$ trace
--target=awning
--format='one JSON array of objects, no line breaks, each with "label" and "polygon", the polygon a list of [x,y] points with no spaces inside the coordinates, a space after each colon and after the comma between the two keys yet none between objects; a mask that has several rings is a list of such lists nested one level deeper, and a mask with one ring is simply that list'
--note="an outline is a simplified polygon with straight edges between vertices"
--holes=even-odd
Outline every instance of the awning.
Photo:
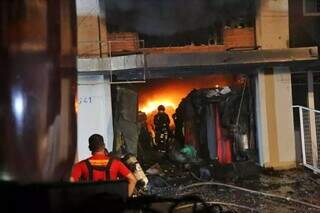
[{"label": "awning", "polygon": [[125,80],[134,80],[146,78],[171,77],[189,74],[201,74],[221,72],[241,72],[252,71],[262,67],[277,66],[293,66],[297,69],[305,69],[310,66],[319,66],[319,56],[318,47],[305,47],[301,48],[274,49],[270,50],[237,50],[216,52],[182,53],[162,53],[140,54],[113,57],[99,58],[78,58],[78,70],[79,74],[102,73],[113,76],[115,78]]}]

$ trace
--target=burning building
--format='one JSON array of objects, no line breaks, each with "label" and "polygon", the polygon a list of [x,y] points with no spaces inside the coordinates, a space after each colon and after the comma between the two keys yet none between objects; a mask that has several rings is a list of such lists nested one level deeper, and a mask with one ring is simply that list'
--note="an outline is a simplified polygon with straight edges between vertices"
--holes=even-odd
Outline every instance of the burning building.
[{"label": "burning building", "polygon": [[[240,202],[246,203],[251,202],[260,207],[266,202],[260,196],[250,199],[242,192],[285,200],[288,208],[303,211],[320,209],[318,205],[281,196],[216,182],[221,174],[226,181],[230,170],[233,179],[242,178],[245,182],[249,176],[257,171],[257,165],[263,168],[285,169],[294,168],[300,164],[320,174],[319,93],[319,0],[299,0],[295,1],[279,0],[200,0],[196,1],[174,0],[155,1],[151,0],[96,0],[58,1],[48,0],[28,1],[8,0],[0,3],[0,52],[5,60],[0,61],[3,66],[1,90],[0,115],[3,136],[0,175],[2,189],[6,192],[4,210],[23,211],[29,210],[52,211],[95,210],[106,207],[95,204],[106,203],[106,192],[112,192],[107,205],[110,211],[119,212],[140,202],[141,208],[145,209],[147,199],[133,199],[127,202],[128,190],[126,182],[120,181],[103,183],[42,185],[21,184],[47,181],[68,180],[71,166],[75,156],[78,161],[90,155],[87,145],[88,137],[95,133],[103,135],[108,150],[100,149],[103,156],[110,154],[111,159],[103,170],[109,171],[113,155],[120,156],[138,179],[136,195],[149,184],[149,193],[156,194],[151,187],[156,186],[160,192],[167,186],[175,190],[171,195],[178,197],[190,193],[189,189],[202,185],[211,185],[240,190],[239,196],[231,190],[224,194],[230,200],[244,197]],[[216,201],[222,191],[209,188],[190,192],[200,194],[202,199],[192,200],[194,210]],[[286,195],[295,193],[301,196],[299,182],[318,182],[305,173],[299,176],[295,174],[284,178],[295,180],[295,191],[286,191]],[[314,203],[319,203],[319,193],[310,183],[309,198]],[[184,209],[185,205],[178,206],[174,197],[172,210]],[[76,116],[78,120],[78,138],[77,148],[75,142]],[[172,179],[183,182],[180,187],[166,182]],[[255,210],[246,206],[227,203],[223,205]],[[78,86],[74,78],[76,64],[78,69]],[[265,187],[262,177],[255,184]],[[197,180],[210,182],[185,184]],[[76,43],[78,54],[77,65],[75,59]],[[275,205],[268,203],[267,208],[273,210]],[[77,23],[73,20],[77,6]],[[76,38],[76,24],[78,31],[78,42]],[[142,163],[143,170],[136,158]],[[76,86],[79,92],[76,96]]]},{"label": "burning building", "polygon": [[[214,119],[211,114],[213,105],[212,103],[224,104],[229,103],[236,104],[230,100],[237,96],[241,96],[242,89],[248,89],[246,85],[242,85],[240,80],[242,76],[238,75],[217,75],[198,76],[179,79],[165,79],[150,81],[138,89],[138,107],[139,111],[146,113],[147,117],[146,123],[149,131],[154,138],[155,134],[155,131],[153,119],[157,112],[157,107],[163,104],[166,108],[166,112],[169,116],[171,121],[170,125],[176,139],[178,139],[178,132],[184,133],[180,139],[180,144],[185,142],[200,149],[199,143],[202,134],[202,138],[205,142],[207,139],[207,134],[210,138],[210,133],[215,131],[214,127],[207,127],[207,122],[212,123],[206,120]],[[236,124],[236,120],[233,109],[228,111],[224,112],[225,118],[225,124],[228,123],[227,118],[227,114],[230,115],[234,125]],[[197,130],[192,127],[192,123],[201,123],[203,129],[212,128],[200,133],[200,130]],[[230,102],[226,102],[227,98],[222,96],[232,92],[231,91],[230,87],[235,90],[232,95],[228,96]],[[194,101],[191,107],[195,113],[187,111],[189,101]],[[236,109],[243,107],[239,101],[237,101],[238,106]],[[196,138],[192,139],[193,135],[197,135]],[[211,146],[206,146],[205,151]],[[222,113],[218,113],[220,118]],[[180,122],[178,127],[176,122]],[[187,118],[191,116],[191,120]],[[247,99],[245,104],[248,104]],[[229,107],[225,106],[226,110]],[[249,106],[244,106],[245,108]]]},{"label": "burning building", "polygon": [[[139,101],[138,108],[139,110],[148,114],[155,114],[159,105],[163,105],[165,106],[170,117],[172,118],[172,116],[175,112],[183,98],[184,98],[194,89],[209,88],[224,87],[231,84],[234,81],[233,76],[215,75],[211,75],[207,76],[198,76],[191,78],[172,79],[168,79],[154,80],[147,83],[138,89],[138,94]],[[172,119],[172,124],[174,123]]]},{"label": "burning building", "polygon": [[[186,107],[185,103],[191,100],[193,109],[201,119],[184,121],[183,133],[185,144],[194,145],[199,153],[208,152],[213,148],[205,144],[206,149],[200,148],[199,143],[213,137],[228,147],[220,150],[229,149],[234,161],[240,154],[234,152],[242,146],[240,141],[255,153],[253,159],[262,167],[281,169],[295,168],[298,158],[295,150],[299,149],[299,140],[295,142],[292,107],[292,103],[296,101],[291,79],[295,72],[305,72],[311,65],[317,67],[318,51],[314,44],[296,47],[292,42],[302,38],[295,37],[297,30],[292,24],[292,20],[298,17],[297,7],[286,1],[199,1],[180,7],[181,1],[162,1],[156,4],[141,0],[134,4],[129,1],[101,1],[96,6],[103,16],[97,15],[99,21],[95,18],[89,19],[83,9],[83,15],[79,14],[79,19],[87,20],[79,23],[79,32],[87,32],[79,34],[79,57],[78,64],[80,88],[90,87],[90,94],[94,96],[94,88],[104,86],[104,94],[109,94],[101,106],[100,110],[107,106],[107,113],[100,111],[105,123],[88,130],[101,131],[109,142],[108,147],[118,151],[125,142],[130,152],[137,153],[138,147],[140,124],[137,119],[138,111],[145,112],[146,130],[154,137],[153,115],[159,105],[164,105],[170,118],[171,130],[176,131],[175,121],[171,116]],[[230,88],[235,100],[234,104],[230,106],[229,97],[219,94],[225,88]],[[187,142],[186,137],[194,137],[186,126],[196,129],[197,142]],[[244,134],[234,134],[240,121],[245,123]],[[206,123],[204,116],[211,112],[218,121]],[[88,44],[93,32],[100,38],[99,42]],[[87,135],[82,131],[79,136],[84,142]],[[81,126],[81,117],[85,116],[80,107],[79,116]],[[95,74],[100,74],[100,79],[91,79]],[[239,80],[239,76],[244,76],[246,84]],[[208,128],[213,130],[206,133],[200,132]],[[170,12],[173,7],[177,9],[175,13]],[[86,51],[89,47],[97,52]],[[79,144],[79,155],[83,155]],[[215,142],[214,146],[218,147],[220,143]],[[206,135],[202,139],[199,135]]]}]

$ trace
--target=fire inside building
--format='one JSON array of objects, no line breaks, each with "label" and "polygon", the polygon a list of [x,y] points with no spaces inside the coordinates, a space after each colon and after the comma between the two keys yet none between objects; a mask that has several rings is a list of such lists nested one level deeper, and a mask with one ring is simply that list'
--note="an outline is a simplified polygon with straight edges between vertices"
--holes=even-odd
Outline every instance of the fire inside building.
[{"label": "fire inside building", "polygon": [[[144,84],[135,86],[137,99],[127,99],[133,101],[138,101],[138,118],[139,138],[137,147],[137,151],[133,150],[130,152],[137,153],[141,160],[145,159],[152,149],[175,155],[174,151],[178,151],[184,148],[188,147],[204,159],[217,160],[222,164],[228,164],[237,159],[248,159],[248,156],[244,156],[244,152],[248,151],[250,146],[253,150],[255,146],[254,135],[254,125],[252,85],[250,85],[250,80],[242,75],[215,75],[188,77],[177,79],[157,79]],[[137,103],[126,103],[132,106],[137,105]],[[130,88],[125,88],[122,90],[130,90]],[[127,109],[121,109],[122,112]]]},{"label": "fire inside building", "polygon": [[319,91],[320,75],[319,45],[320,41],[320,0],[196,0],[35,0],[31,1],[5,0],[0,2],[0,70],[0,188],[7,193],[3,212],[39,211],[48,212],[93,211],[136,212],[320,212],[319,176],[320,170],[320,95]]}]

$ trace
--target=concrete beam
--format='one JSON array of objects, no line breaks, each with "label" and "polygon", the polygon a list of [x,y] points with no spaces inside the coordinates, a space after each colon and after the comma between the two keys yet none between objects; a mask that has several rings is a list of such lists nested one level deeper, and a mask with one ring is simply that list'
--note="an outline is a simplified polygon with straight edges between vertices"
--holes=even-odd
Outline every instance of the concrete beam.
[{"label": "concrete beam", "polygon": [[318,47],[306,47],[304,48],[293,48],[287,49],[265,50],[237,51],[212,52],[203,53],[169,54],[164,53],[152,54],[145,54],[147,55],[139,54],[113,57],[93,58],[78,58],[78,72],[95,71],[120,71],[124,72],[127,70],[139,69],[156,70],[164,69],[165,70],[172,69],[193,68],[197,69],[202,68],[213,68],[221,66],[242,65],[248,66],[253,65],[263,65],[275,63],[283,63],[283,64],[291,62],[318,61]]},{"label": "concrete beam", "polygon": [[297,61],[314,60],[318,60],[318,47],[309,47],[307,48],[296,48],[284,49],[262,50],[240,51],[227,51],[221,52],[199,53],[175,54],[150,54],[146,55],[147,68],[156,68],[185,67],[208,66],[226,65],[239,64],[255,64],[259,63],[266,64],[264,63],[287,62]]},{"label": "concrete beam", "polygon": [[110,58],[106,57],[102,57],[104,58],[78,58],[77,61],[77,68],[78,72],[94,72],[98,71],[103,72],[110,71]]}]

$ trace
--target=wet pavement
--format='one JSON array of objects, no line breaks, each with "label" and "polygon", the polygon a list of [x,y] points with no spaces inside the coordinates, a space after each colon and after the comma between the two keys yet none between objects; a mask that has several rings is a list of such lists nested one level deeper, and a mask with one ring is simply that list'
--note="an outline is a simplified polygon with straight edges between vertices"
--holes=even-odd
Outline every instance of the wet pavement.
[{"label": "wet pavement", "polygon": [[[315,208],[301,203],[293,202],[292,199],[320,206],[320,175],[316,175],[307,169],[301,168],[292,170],[284,171],[262,170],[256,177],[243,179],[235,178],[219,179],[221,180],[212,179],[211,181],[242,187],[248,189],[285,197],[286,199],[278,198],[226,187],[225,186],[207,185],[191,187],[187,188],[189,184],[200,183],[196,176],[192,176],[185,168],[170,164],[162,164],[160,174],[149,176],[151,186],[148,194],[169,197],[180,197],[188,195],[194,195],[198,196],[204,200],[210,202],[218,202],[230,204],[231,205],[222,205],[224,209],[236,212],[279,212],[283,213],[290,212],[320,212],[320,209]],[[192,212],[192,206],[175,211],[178,212]]]}]

